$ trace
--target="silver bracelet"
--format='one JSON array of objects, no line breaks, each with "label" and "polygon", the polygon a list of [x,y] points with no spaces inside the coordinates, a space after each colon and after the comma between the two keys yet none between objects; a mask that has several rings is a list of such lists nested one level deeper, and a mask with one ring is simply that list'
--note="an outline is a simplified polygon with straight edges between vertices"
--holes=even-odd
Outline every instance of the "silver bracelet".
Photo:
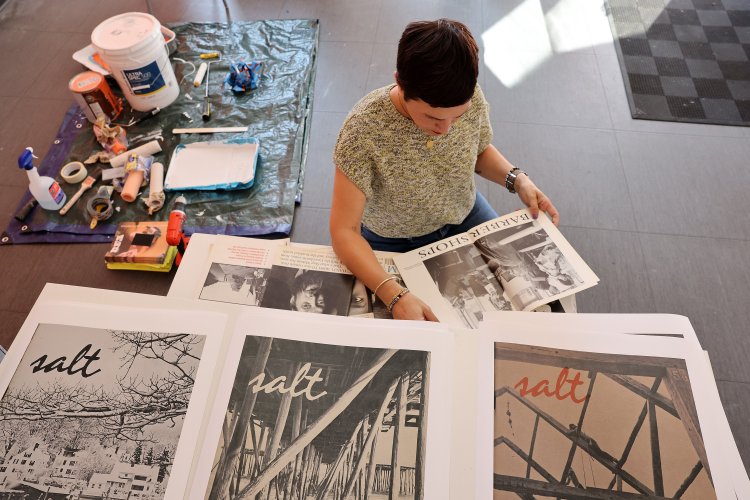
[{"label": "silver bracelet", "polygon": [[528,176],[528,174],[517,167],[513,167],[506,176],[505,181],[505,186],[511,194],[516,193],[515,188],[515,183],[517,178],[520,174],[524,174]]}]

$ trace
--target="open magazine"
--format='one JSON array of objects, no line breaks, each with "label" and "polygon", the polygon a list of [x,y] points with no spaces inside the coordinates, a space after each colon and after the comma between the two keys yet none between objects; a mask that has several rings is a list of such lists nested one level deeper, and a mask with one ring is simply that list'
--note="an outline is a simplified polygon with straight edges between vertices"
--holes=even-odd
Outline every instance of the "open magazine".
[{"label": "open magazine", "polygon": [[546,216],[542,212],[537,220],[533,220],[528,210],[520,210],[475,227],[467,232],[403,254],[396,254],[395,261],[406,285],[430,305],[440,321],[475,329],[487,311],[529,311],[596,285],[599,279]]},{"label": "open magazine", "polygon": [[374,321],[54,285],[46,286],[0,367],[1,495],[12,497],[183,499],[344,499],[367,498],[430,499],[563,497],[572,498],[748,498],[750,488],[724,415],[710,368],[685,317],[667,316],[597,316],[494,313],[477,333],[424,322]]},{"label": "open magazine", "polygon": [[[386,319],[391,317],[384,306],[339,260],[330,246],[290,243],[288,239],[270,240],[214,235],[196,234],[192,238],[169,292],[170,296],[261,307],[331,315],[365,317]],[[375,252],[378,260],[387,273],[399,276],[392,252]]]}]

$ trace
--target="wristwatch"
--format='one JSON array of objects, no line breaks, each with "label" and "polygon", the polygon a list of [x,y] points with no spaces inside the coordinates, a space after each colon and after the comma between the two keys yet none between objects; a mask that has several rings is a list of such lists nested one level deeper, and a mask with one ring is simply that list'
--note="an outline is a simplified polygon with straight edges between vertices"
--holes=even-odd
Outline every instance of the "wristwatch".
[{"label": "wristwatch", "polygon": [[506,176],[505,181],[505,186],[507,190],[511,193],[516,193],[515,188],[515,184],[517,177],[521,174],[526,174],[528,177],[528,174],[517,167],[513,167]]}]

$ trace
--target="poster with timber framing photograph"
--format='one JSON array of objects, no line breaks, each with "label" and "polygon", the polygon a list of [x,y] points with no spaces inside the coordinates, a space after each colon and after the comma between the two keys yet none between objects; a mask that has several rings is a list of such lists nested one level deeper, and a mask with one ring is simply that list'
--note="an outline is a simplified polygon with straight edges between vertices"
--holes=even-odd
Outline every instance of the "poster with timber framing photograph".
[{"label": "poster with timber framing photograph", "polygon": [[495,499],[526,497],[545,498],[618,499],[659,498],[735,499],[735,492],[744,489],[727,453],[735,445],[718,423],[724,419],[712,374],[688,321],[673,321],[685,318],[656,315],[639,327],[606,326],[621,316],[604,314],[602,320],[586,323],[585,317],[574,321],[536,319],[525,324],[522,317],[509,313],[492,316],[480,331],[478,370],[493,375],[478,390],[492,402],[493,417],[488,419],[480,396],[477,453],[492,452],[492,463],[478,466],[477,481],[480,491],[491,490]]},{"label": "poster with timber framing photograph", "polygon": [[[429,327],[430,335],[420,335],[421,325],[409,328],[415,335],[404,341],[404,327],[393,322],[354,319],[348,325],[317,315],[310,320],[293,313],[258,309],[251,311],[253,321],[232,339],[226,364],[196,473],[192,498],[241,499],[268,498],[321,499],[427,499],[426,488],[447,487],[447,475],[427,485],[431,472],[441,470],[434,457],[440,455],[438,434],[447,435],[449,407],[446,391],[436,394],[431,381],[434,350],[438,349],[437,359],[446,360],[440,333]],[[437,380],[446,388],[445,369]],[[443,454],[444,469],[447,473],[448,455]],[[433,424],[434,408],[441,408]]]},{"label": "poster with timber framing photograph", "polygon": [[604,498],[662,498],[707,499],[715,498],[686,366],[682,359],[643,357],[637,358],[601,353],[589,353],[498,343],[495,347],[495,443],[494,498],[516,498],[518,494],[532,494],[539,498],[551,497]]}]

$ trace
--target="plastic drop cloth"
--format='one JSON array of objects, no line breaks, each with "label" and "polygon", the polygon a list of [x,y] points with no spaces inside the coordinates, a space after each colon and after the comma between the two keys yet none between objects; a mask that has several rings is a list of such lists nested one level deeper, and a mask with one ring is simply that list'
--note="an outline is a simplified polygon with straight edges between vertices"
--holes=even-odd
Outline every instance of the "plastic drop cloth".
[{"label": "plastic drop cloth", "polygon": [[[127,129],[129,148],[145,143],[160,135],[163,152],[154,157],[168,168],[172,150],[179,144],[228,138],[255,137],[260,141],[260,153],[254,186],[247,190],[181,193],[187,198],[186,234],[195,232],[236,235],[288,234],[291,230],[295,201],[299,201],[309,132],[319,30],[317,20],[268,20],[242,23],[189,23],[170,26],[177,34],[177,49],[170,57],[181,92],[176,101],[159,113]],[[98,182],[63,216],[36,207],[23,224],[13,219],[0,240],[0,244],[54,242],[95,242],[110,241],[118,223],[123,221],[166,220],[177,192],[167,193],[164,209],[152,216],[148,215],[146,206],[140,199],[148,196],[148,187],[144,187],[138,200],[127,204],[114,194],[115,213],[108,221],[100,221],[93,232],[84,205],[102,183]],[[69,161],[83,161],[93,152],[101,149],[94,137],[91,126],[79,108],[73,105],[66,115],[53,145],[38,167],[41,174],[56,177],[69,198],[77,191],[80,184],[68,185],[59,178],[59,169]],[[238,96],[223,84],[231,61],[263,61],[263,74],[258,88]],[[199,53],[222,52],[221,60],[212,59],[209,78],[212,113],[210,121],[202,121],[200,109],[206,86],[194,88],[190,65],[174,60],[178,58],[200,66]],[[173,135],[172,128],[224,127],[249,126],[245,134]],[[128,110],[115,121],[127,123],[139,113]],[[23,206],[31,197],[27,192],[19,205]],[[96,166],[108,165],[87,165],[89,172]],[[117,85],[110,80],[113,91]]]}]

